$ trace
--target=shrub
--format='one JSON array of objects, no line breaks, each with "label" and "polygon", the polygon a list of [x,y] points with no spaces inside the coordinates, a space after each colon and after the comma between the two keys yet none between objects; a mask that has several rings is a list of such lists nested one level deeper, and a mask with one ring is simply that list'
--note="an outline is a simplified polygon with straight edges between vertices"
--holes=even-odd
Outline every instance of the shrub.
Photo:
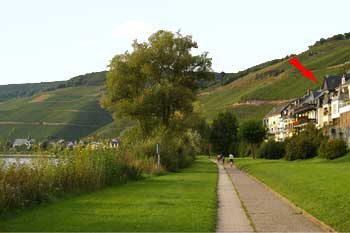
[{"label": "shrub", "polygon": [[191,129],[186,129],[182,128],[176,129],[176,128],[167,130],[163,128],[156,129],[152,135],[145,137],[139,127],[135,126],[135,127],[126,132],[122,138],[123,146],[128,154],[132,154],[138,158],[146,158],[157,162],[156,144],[160,144],[160,158],[161,164],[166,170],[173,171],[187,167],[195,160],[195,156],[201,152],[201,144],[202,142],[201,137],[198,132]]},{"label": "shrub", "polygon": [[303,131],[289,139],[285,142],[286,144],[286,157],[285,155],[286,160],[307,159],[317,156],[318,148],[319,146],[325,138],[322,133],[322,131],[317,129],[313,124],[309,124]]},{"label": "shrub", "polygon": [[262,143],[260,147],[257,152],[257,156],[260,158],[271,159],[279,159],[285,156],[285,146],[283,142],[277,142],[273,140],[269,140],[269,141]]},{"label": "shrub", "polygon": [[139,144],[133,147],[133,152],[139,156],[145,156],[149,158],[153,158],[156,162],[157,157],[156,150],[156,144],[159,143],[160,145],[160,151],[161,165],[165,167],[168,171],[173,171],[177,170],[181,168],[188,167],[194,161],[195,157],[200,151],[200,137],[196,131],[188,130],[184,133],[162,133]]},{"label": "shrub", "polygon": [[161,153],[162,163],[168,169],[172,171],[182,168],[190,166],[195,159],[195,157],[200,151],[200,137],[196,131],[189,130],[183,134],[177,135],[166,135],[164,138],[163,136],[161,145],[163,145],[163,149],[161,149]]},{"label": "shrub", "polygon": [[248,144],[244,142],[240,142],[238,145],[237,153],[238,155],[236,156],[243,157],[247,157],[252,153],[251,148]]},{"label": "shrub", "polygon": [[342,156],[346,153],[347,149],[347,145],[346,144],[343,140],[337,139],[331,139],[327,140],[324,140],[321,144],[321,145],[319,149],[319,153],[320,157],[328,159],[334,159]]},{"label": "shrub", "polygon": [[317,145],[310,140],[309,138],[301,136],[295,136],[288,141],[286,145],[286,149],[285,159],[290,161],[298,159],[305,159],[312,158],[316,156],[317,156]]}]

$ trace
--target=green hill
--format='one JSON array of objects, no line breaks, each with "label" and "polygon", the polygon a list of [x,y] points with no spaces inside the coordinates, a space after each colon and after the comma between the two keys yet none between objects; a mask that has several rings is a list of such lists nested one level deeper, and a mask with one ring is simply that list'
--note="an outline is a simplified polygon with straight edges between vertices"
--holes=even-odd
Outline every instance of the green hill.
[{"label": "green hill", "polygon": [[[75,140],[92,134],[96,131],[101,133],[101,129],[112,123],[112,119],[111,115],[100,107],[99,100],[106,78],[106,71],[101,71],[78,76],[66,81],[26,84],[20,84],[4,85],[0,86],[0,138],[10,139],[32,137],[40,141],[48,138],[59,139]],[[122,129],[120,125],[118,128],[113,127],[116,136]],[[108,135],[114,135],[110,131]]]},{"label": "green hill", "polygon": [[110,114],[102,109],[99,104],[99,97],[102,86],[82,86],[80,87],[72,87],[64,88],[53,91],[40,93],[31,97],[19,98],[4,102],[0,104],[0,136],[4,138],[21,138],[30,136],[38,140],[42,140],[48,138],[65,139],[74,140],[88,135],[113,121]]},{"label": "green hill", "polygon": [[219,111],[228,110],[236,113],[239,118],[244,120],[249,119],[260,119],[276,105],[294,98],[302,96],[307,89],[316,89],[320,86],[325,75],[330,74],[341,74],[348,69],[346,62],[350,61],[350,40],[345,38],[341,39],[331,39],[334,37],[309,47],[310,49],[296,56],[304,66],[312,70],[319,82],[315,84],[311,81],[301,76],[300,72],[289,64],[290,55],[283,59],[275,60],[269,63],[265,63],[253,69],[247,70],[244,75],[237,79],[226,85],[218,85],[214,88],[210,87],[201,91],[199,98],[203,105],[205,115],[208,119],[212,119]]},{"label": "green hill", "polygon": [[41,92],[52,91],[68,87],[87,86],[91,86],[104,85],[106,78],[106,70],[101,72],[95,72],[77,76],[67,81],[46,82],[38,83],[16,84],[0,85],[0,102],[16,98],[25,97],[29,97]]}]

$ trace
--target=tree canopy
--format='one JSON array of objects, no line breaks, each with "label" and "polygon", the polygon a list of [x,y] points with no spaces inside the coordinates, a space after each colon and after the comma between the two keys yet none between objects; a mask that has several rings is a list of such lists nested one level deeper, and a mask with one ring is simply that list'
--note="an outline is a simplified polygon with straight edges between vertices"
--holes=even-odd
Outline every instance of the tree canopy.
[{"label": "tree canopy", "polygon": [[231,152],[232,153],[233,146],[237,143],[237,139],[238,123],[236,118],[234,114],[229,112],[222,112],[218,114],[218,116],[214,120],[212,125],[212,129],[210,137],[210,143],[211,141],[213,147],[213,151],[217,153],[222,153],[226,155]]},{"label": "tree canopy", "polygon": [[109,66],[110,69],[107,75],[107,94],[102,103],[109,111],[113,112],[115,117],[120,118],[127,118],[138,121],[143,129],[148,131],[156,127],[163,126],[167,128],[175,115],[184,115],[191,114],[193,110],[193,102],[196,97],[197,85],[199,80],[208,79],[212,76],[211,72],[211,59],[207,57],[207,53],[196,55],[192,55],[191,50],[197,48],[197,43],[193,40],[191,36],[183,36],[179,32],[175,33],[167,31],[160,30],[149,37],[148,41],[139,43],[136,39],[132,45],[133,51],[118,55],[113,58]]},{"label": "tree canopy", "polygon": [[254,159],[256,155],[256,148],[265,138],[267,134],[267,130],[263,125],[261,121],[249,120],[250,121],[243,122],[240,127],[239,130],[239,135],[242,140],[247,143],[251,145]]}]

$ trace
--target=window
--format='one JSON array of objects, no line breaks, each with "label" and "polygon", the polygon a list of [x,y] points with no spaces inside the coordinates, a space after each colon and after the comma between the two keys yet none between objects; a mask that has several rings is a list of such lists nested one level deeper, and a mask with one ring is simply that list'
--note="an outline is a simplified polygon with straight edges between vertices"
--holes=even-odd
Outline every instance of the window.
[{"label": "window", "polygon": [[324,116],[328,115],[328,109],[326,108],[324,108],[323,116],[324,114]]}]

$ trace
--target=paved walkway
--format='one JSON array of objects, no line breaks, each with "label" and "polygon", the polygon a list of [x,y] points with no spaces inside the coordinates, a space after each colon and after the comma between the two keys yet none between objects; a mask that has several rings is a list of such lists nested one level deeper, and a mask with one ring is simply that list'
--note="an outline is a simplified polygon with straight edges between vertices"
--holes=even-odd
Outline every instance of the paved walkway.
[{"label": "paved walkway", "polygon": [[243,208],[242,208],[240,200],[228,175],[222,165],[218,165],[219,173],[218,194],[219,200],[218,217],[217,228],[216,232],[254,232]]},{"label": "paved walkway", "polygon": [[[255,227],[257,232],[325,232],[319,226],[309,220],[303,215],[291,207],[262,185],[235,167],[232,168],[227,165],[226,170],[231,178],[248,213]],[[225,210],[235,214],[237,210]],[[219,221],[219,225],[218,229],[222,229],[220,227],[221,222]],[[241,207],[237,207],[241,213]],[[220,207],[219,209],[219,217],[220,215]],[[233,195],[237,198],[236,194]],[[225,185],[223,182],[221,185]],[[219,191],[220,193],[220,186]]]}]

